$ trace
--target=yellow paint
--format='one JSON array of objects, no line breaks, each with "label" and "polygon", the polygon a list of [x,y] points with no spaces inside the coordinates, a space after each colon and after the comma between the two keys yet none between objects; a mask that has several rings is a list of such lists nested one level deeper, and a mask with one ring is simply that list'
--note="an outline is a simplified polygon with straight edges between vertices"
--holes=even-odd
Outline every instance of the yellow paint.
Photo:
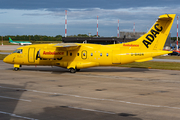
[{"label": "yellow paint", "polygon": [[176,14],[168,14],[170,15],[165,14],[160,16],[156,22],[149,31],[149,32],[144,35],[135,41],[119,44],[106,45],[92,44],[67,43],[49,44],[30,45],[28,46],[21,47],[16,51],[23,51],[20,53],[13,53],[7,56],[3,61],[7,63],[14,64],[14,68],[15,67],[19,68],[21,64],[22,65],[47,65],[63,67],[69,69],[73,68],[74,69],[81,69],[90,67],[101,66],[109,66],[125,64],[133,62],[142,62],[150,60],[157,56],[170,53],[172,52],[167,51],[163,51],[163,47],[168,36]]}]

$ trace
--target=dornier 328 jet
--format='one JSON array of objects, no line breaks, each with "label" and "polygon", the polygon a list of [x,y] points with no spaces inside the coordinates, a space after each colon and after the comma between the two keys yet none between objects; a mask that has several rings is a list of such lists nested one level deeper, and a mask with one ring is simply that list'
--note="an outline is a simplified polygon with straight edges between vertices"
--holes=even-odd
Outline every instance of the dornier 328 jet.
[{"label": "dornier 328 jet", "polygon": [[161,15],[149,31],[145,34],[135,41],[125,43],[117,44],[105,45],[93,44],[81,43],[83,44],[75,43],[69,43],[47,44],[42,44],[32,45],[21,47],[16,50],[11,54],[6,57],[3,61],[7,63],[14,64],[14,70],[19,70],[20,66],[25,65],[38,65],[57,66],[69,69],[72,74],[79,70],[85,68],[99,66],[109,66],[120,65],[135,62],[142,62],[151,60],[155,57],[160,55],[172,53],[168,51],[163,51],[164,45],[173,23],[176,14],[164,14],[166,15]]}]

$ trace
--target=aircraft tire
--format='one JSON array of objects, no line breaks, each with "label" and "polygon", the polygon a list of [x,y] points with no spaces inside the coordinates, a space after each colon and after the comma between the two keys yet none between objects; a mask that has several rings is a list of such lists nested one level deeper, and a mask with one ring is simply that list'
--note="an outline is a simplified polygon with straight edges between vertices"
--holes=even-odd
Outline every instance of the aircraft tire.
[{"label": "aircraft tire", "polygon": [[72,68],[68,69],[70,70],[70,73],[76,73],[76,69]]},{"label": "aircraft tire", "polygon": [[20,69],[16,67],[15,66],[14,70],[17,71]]}]

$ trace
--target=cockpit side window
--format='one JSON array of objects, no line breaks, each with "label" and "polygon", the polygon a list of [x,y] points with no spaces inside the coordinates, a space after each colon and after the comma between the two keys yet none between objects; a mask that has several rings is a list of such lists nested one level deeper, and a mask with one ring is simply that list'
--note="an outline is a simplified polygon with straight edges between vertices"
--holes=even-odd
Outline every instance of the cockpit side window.
[{"label": "cockpit side window", "polygon": [[23,49],[22,51],[22,49],[17,49],[12,53],[18,53],[22,54]]}]

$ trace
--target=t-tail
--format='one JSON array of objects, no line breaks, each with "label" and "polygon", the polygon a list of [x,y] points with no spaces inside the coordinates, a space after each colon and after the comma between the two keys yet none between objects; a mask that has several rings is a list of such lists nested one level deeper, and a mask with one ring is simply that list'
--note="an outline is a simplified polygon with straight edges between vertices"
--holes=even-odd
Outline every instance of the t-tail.
[{"label": "t-tail", "polygon": [[13,41],[9,36],[9,43],[13,42]]},{"label": "t-tail", "polygon": [[164,14],[166,15],[161,15],[149,31],[137,40],[133,42],[131,42],[129,43],[135,44],[139,44],[141,50],[144,51],[162,51],[163,48],[170,31],[171,28],[175,17],[177,15],[173,14]]}]

